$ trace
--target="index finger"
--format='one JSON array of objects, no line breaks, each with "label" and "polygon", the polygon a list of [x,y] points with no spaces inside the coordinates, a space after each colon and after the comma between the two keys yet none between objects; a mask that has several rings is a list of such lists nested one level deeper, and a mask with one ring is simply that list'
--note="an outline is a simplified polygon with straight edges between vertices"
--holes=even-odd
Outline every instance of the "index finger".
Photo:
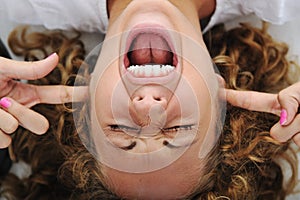
[{"label": "index finger", "polygon": [[55,53],[45,59],[38,61],[30,62],[13,60],[2,57],[0,57],[0,74],[13,79],[18,79],[33,80],[41,78],[45,76],[52,71],[57,64],[58,62],[58,55]]},{"label": "index finger", "polygon": [[265,93],[252,91],[240,91],[229,89],[225,89],[226,96],[226,100],[231,104],[234,106],[240,107],[249,110],[263,112],[271,113],[280,116],[281,108],[276,94]]},{"label": "index finger", "polygon": [[88,97],[88,86],[67,86],[59,85],[57,86],[34,86],[36,87],[36,91],[39,98],[37,103],[36,104],[40,103],[51,104],[60,104],[74,102],[80,102],[85,101]]}]

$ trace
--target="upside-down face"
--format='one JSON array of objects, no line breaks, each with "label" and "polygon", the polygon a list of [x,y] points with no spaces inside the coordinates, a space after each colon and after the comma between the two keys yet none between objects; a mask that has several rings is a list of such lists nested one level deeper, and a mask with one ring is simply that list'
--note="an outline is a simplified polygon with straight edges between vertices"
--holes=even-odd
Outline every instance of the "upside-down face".
[{"label": "upside-down face", "polygon": [[110,24],[97,64],[93,73],[90,87],[91,101],[91,135],[95,145],[94,154],[103,165],[102,171],[105,175],[107,186],[119,196],[131,199],[175,199],[184,197],[193,191],[203,176],[203,167],[206,163],[204,158],[214,145],[218,137],[215,129],[218,112],[218,84],[210,57],[203,41],[198,20],[197,10],[192,2],[179,0],[134,0],[132,1],[116,1],[111,13]]}]

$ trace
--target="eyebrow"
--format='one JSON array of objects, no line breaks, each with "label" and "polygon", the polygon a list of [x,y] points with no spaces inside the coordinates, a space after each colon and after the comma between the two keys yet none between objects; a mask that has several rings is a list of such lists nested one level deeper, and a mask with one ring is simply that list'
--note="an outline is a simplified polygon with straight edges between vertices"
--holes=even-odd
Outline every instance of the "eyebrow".
[{"label": "eyebrow", "polygon": [[123,150],[127,150],[125,151],[130,150],[131,150],[136,146],[137,142],[136,141],[132,141],[134,142],[131,142],[131,144],[127,146],[122,147],[118,147],[121,148]]},{"label": "eyebrow", "polygon": [[169,148],[173,149],[178,148],[187,147],[196,143],[197,141],[197,139],[193,139],[193,141],[188,143],[189,144],[179,145],[175,145],[170,142],[166,140],[163,141],[163,145],[164,145]]},{"label": "eyebrow", "polygon": [[177,146],[171,143],[166,140],[163,141],[163,145],[164,145],[169,148],[172,149],[185,147],[183,146],[189,146],[187,145],[183,145]]},{"label": "eyebrow", "polygon": [[[122,147],[118,147],[121,149],[126,151],[131,150],[136,146],[137,142],[135,141],[133,141],[130,145]],[[172,149],[181,147],[182,146],[177,146],[173,145],[167,141],[165,139],[163,142],[163,146],[164,145],[167,147]]]},{"label": "eyebrow", "polygon": [[177,148],[179,147],[172,144],[166,140],[164,140],[163,142],[163,146],[164,145],[167,147],[172,149],[173,148]]}]

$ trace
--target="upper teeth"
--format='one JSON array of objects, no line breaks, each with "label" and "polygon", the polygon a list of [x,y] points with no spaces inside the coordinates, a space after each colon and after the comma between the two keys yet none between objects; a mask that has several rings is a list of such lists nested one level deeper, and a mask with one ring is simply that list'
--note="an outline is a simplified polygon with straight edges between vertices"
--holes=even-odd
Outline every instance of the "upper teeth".
[{"label": "upper teeth", "polygon": [[170,65],[153,65],[147,64],[149,65],[133,65],[127,68],[127,70],[135,76],[138,77],[154,77],[165,76],[175,69],[175,67]]}]

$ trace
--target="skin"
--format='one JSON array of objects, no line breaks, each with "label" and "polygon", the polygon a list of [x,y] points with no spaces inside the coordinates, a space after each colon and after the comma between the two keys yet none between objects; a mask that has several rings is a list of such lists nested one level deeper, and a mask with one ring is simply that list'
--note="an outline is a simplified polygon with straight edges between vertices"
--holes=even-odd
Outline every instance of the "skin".
[{"label": "skin", "polygon": [[[14,132],[18,127],[20,125],[38,135],[44,134],[49,129],[49,124],[46,118],[38,113],[31,110],[30,107],[40,103],[60,104],[64,102],[71,102],[73,97],[74,87],[58,86],[38,86],[17,82],[15,79],[31,80],[44,77],[51,72],[58,62],[58,56],[54,53],[53,55],[43,60],[35,62],[23,62],[15,61],[0,57],[0,92],[1,102],[5,100],[10,102],[10,106],[6,107],[1,104],[0,115],[1,120],[0,123],[0,148],[8,147],[11,142],[10,134]],[[87,93],[85,88],[75,88],[80,90],[82,95],[75,97],[74,101],[81,101],[86,98]]]},{"label": "skin", "polygon": [[[42,77],[49,73],[56,65],[58,61],[57,55],[54,55],[49,58],[41,61],[31,63],[19,62],[0,58],[0,84],[1,88],[0,97],[7,97],[11,103],[11,106],[7,108],[2,106],[0,110],[0,148],[7,147],[11,141],[9,134],[13,132],[20,124],[26,128],[37,134],[42,134],[48,130],[48,122],[43,116],[30,110],[30,107],[39,103],[47,103],[56,104],[73,101],[80,101],[85,99],[87,95],[86,88],[77,88],[57,86],[34,86],[26,84],[18,84],[12,79],[26,79],[30,80]],[[120,196],[131,198],[132,197],[138,197],[142,199],[171,199],[183,197],[190,193],[201,177],[201,172],[204,161],[198,158],[199,147],[201,144],[201,140],[196,140],[197,142],[193,145],[177,160],[170,165],[162,169],[142,174],[138,174],[128,173],[111,168],[107,166],[102,169],[107,176],[106,182],[109,187]],[[266,112],[270,112],[274,114],[281,115],[283,109],[287,110],[287,118],[284,124],[275,124],[271,131],[272,136],[282,142],[284,142],[292,138],[300,147],[299,132],[299,116],[297,112],[300,100],[299,93],[300,86],[298,82],[277,94],[272,95],[263,93],[249,92],[239,92],[230,90],[226,90],[226,98],[231,104],[251,110]],[[195,29],[191,32],[184,30],[186,34],[192,37],[200,46],[205,47],[201,37],[201,31],[198,19],[209,15],[213,12],[214,6],[206,12],[201,11],[201,5],[205,5],[208,1],[189,1],[187,2],[171,0],[172,5],[176,7],[180,10]],[[124,1],[109,1],[110,20],[112,26],[122,12],[131,1],[122,0]],[[199,81],[203,81],[203,77],[195,75],[195,69],[191,67],[185,67],[184,76],[187,80],[196,80],[188,83],[197,90],[205,88],[204,84],[199,87]],[[146,144],[146,148],[137,148],[134,153],[153,152],[162,147],[161,141],[157,143],[158,140],[149,140],[150,142]],[[196,94],[197,100],[202,101],[202,94]],[[102,121],[101,116],[97,116],[97,121]],[[290,134],[284,135],[280,134],[287,131]],[[175,104],[181,99],[174,99]],[[253,99],[261,99],[261,101],[253,101]],[[158,181],[162,187],[157,187]],[[79,91],[74,94],[74,90],[81,90]],[[109,82],[113,85],[117,82]],[[186,62],[184,66],[189,66]],[[100,92],[102,88],[97,88]],[[135,118],[140,118],[140,116],[135,116]],[[32,123],[34,121],[39,123]]]},{"label": "skin", "polygon": [[[0,82],[1,88],[0,97],[2,98],[7,97],[11,104],[20,104],[20,106],[13,106],[13,108],[8,109],[0,105],[3,108],[0,111],[2,121],[0,125],[0,140],[1,138],[0,148],[7,148],[11,142],[10,134],[16,130],[19,124],[37,134],[42,134],[46,132],[49,126],[47,120],[42,116],[34,112],[29,111],[31,106],[41,103],[58,104],[73,101],[81,101],[87,97],[86,89],[80,88],[82,95],[76,96],[73,95],[75,88],[62,86],[54,86],[38,87],[26,84],[20,84],[12,79],[21,79],[29,80],[43,77],[49,73],[56,65],[58,61],[57,55],[53,55],[52,57],[40,62],[21,62],[10,60],[0,57]],[[116,0],[108,0],[108,9],[109,13],[119,13],[118,10],[121,10],[129,1],[124,0],[124,5],[116,4]],[[35,124],[25,121],[23,121],[20,113],[24,116],[31,116],[27,119],[33,119],[40,121],[42,125],[38,131],[35,131]],[[205,0],[203,5],[208,5],[211,9],[203,9],[210,13],[213,12],[212,4],[207,0]],[[113,22],[113,17],[110,18]],[[35,113],[32,118],[31,118],[33,113]],[[52,94],[58,94],[56,96]],[[26,66],[26,68],[22,67]]]},{"label": "skin", "polygon": [[[216,0],[200,0],[202,1],[196,0],[191,0],[188,2],[190,2],[195,5],[193,6],[197,9],[196,10],[198,17],[198,19],[203,19],[210,16],[214,11],[216,6]],[[132,0],[124,0],[122,3],[118,2],[120,0],[108,0],[107,3],[108,3],[107,6],[108,11],[110,20],[111,22],[114,21],[114,16],[118,16],[124,9]],[[178,4],[177,2],[177,6],[180,6],[179,2]]]},{"label": "skin", "polygon": [[[104,161],[103,172],[106,176],[106,183],[109,188],[119,196],[130,199],[174,199],[183,198],[190,194],[201,180],[205,160],[199,158],[199,152],[203,143],[203,139],[199,139],[196,135],[195,141],[179,158],[170,164],[161,168],[147,172],[136,172],[123,170],[118,168],[123,162],[113,164],[106,160]],[[200,17],[207,16],[210,12],[202,14],[200,1],[180,1],[176,0],[164,1],[159,1],[159,7],[156,7],[155,1],[144,1],[115,1],[109,5],[110,13],[110,26],[106,38],[108,40],[117,35],[123,32],[129,31],[140,21],[145,21],[162,25],[166,25],[168,28],[181,33],[187,35],[192,39],[200,46],[206,49],[201,35],[201,28],[199,22]],[[164,136],[158,138],[155,134],[150,137],[140,138],[123,130],[111,130],[108,125],[119,123],[115,118],[117,114],[112,111],[107,105],[111,105],[114,97],[111,93],[118,86],[118,82],[121,78],[118,69],[120,60],[110,62],[107,70],[103,72],[102,77],[99,82],[94,84],[95,90],[95,99],[102,99],[95,107],[96,112],[96,116],[92,117],[92,123],[99,123],[100,128],[94,129],[98,135],[99,129],[104,130],[105,136],[116,148],[130,145],[133,140],[136,144],[133,148],[126,151],[132,153],[137,157],[141,154],[150,154],[156,151],[160,151],[160,155],[172,155],[171,153],[167,154],[162,151]],[[141,127],[149,125],[146,120],[152,105],[159,105],[165,110],[167,117],[166,122],[168,128],[168,123],[172,124],[172,120],[168,116],[177,109],[176,104],[184,103],[179,99],[168,97],[161,96],[164,101],[158,102],[153,101],[144,105],[139,105],[135,100],[135,96],[121,92],[126,90],[126,82],[124,87],[118,90],[118,100],[113,105],[122,105],[116,110],[126,111],[127,108],[132,115],[126,117],[133,119],[129,127],[141,126]],[[234,105],[244,107],[247,109],[274,113],[278,114],[281,106],[274,95],[268,97],[262,96],[266,103],[262,105],[268,105],[267,109],[261,109],[261,104],[249,102],[249,95],[238,92],[236,97],[231,90],[226,90],[228,101]],[[181,74],[193,89],[197,99],[199,110],[203,110],[206,105],[211,105],[208,100],[209,92],[205,94],[198,92],[208,90],[203,82],[203,77],[195,75],[198,72],[183,59],[183,70]],[[153,85],[145,85],[141,90],[137,90],[139,95],[144,97],[156,91],[163,91],[162,87],[151,88]],[[117,160],[127,161],[122,159],[126,154],[116,154],[112,153],[112,149],[107,150],[99,148],[98,153],[102,156],[108,155]],[[211,135],[214,131],[207,125],[211,122],[199,119],[199,124],[207,124],[200,127]],[[159,16],[160,12],[165,14],[170,21],[176,18],[176,25],[167,26],[164,18]],[[183,58],[188,57],[187,52],[200,52],[184,48],[186,42],[182,42],[182,48]],[[200,114],[207,119],[217,112],[206,110]],[[276,133],[279,129],[277,124],[271,129],[271,135],[276,138]],[[104,140],[101,137],[95,139],[97,145],[108,147],[99,142]],[[277,138],[280,141],[285,141],[292,136],[288,135],[281,138]],[[149,167],[147,164],[140,162],[138,168]],[[118,49],[120,53],[120,46],[109,45],[109,48]],[[207,144],[209,150],[213,143],[212,139]],[[102,50],[106,52],[109,51],[104,43]],[[120,37],[116,44],[123,43]],[[113,54],[116,59],[121,55]],[[100,57],[99,63],[105,63]],[[124,105],[118,101],[126,102]],[[164,161],[163,156],[161,156],[162,162]],[[131,160],[136,159],[129,156]],[[169,105],[175,105],[173,108]]]},{"label": "skin", "polygon": [[[91,82],[91,90],[92,132],[97,151],[100,155],[99,159],[104,164],[102,170],[106,177],[106,185],[119,196],[130,199],[173,199],[182,198],[191,193],[201,179],[205,160],[198,157],[202,146],[208,150],[212,148],[216,139],[214,135],[217,111],[212,109],[216,103],[211,99],[216,97],[211,90],[214,84],[217,88],[217,79],[214,73],[210,57],[203,41],[199,21],[199,5],[193,1],[172,0],[168,1],[154,0],[138,1],[116,1],[110,7],[110,24]],[[143,84],[131,91],[122,78],[119,66],[123,59],[119,52],[122,52],[123,41],[122,33],[129,31],[137,24],[142,22],[157,24],[180,33],[177,43],[182,51],[182,68],[180,81],[168,91],[163,85]],[[164,134],[160,133],[154,134],[154,130],[160,130],[155,124],[162,124],[163,128],[181,125],[196,124],[192,131],[196,135],[191,144],[177,157],[172,156],[177,152],[164,146],[163,141],[174,141],[177,132]],[[133,127],[142,127],[141,136],[122,130],[112,130],[110,126],[115,124]],[[149,163],[145,163],[141,157],[150,160],[158,159],[162,163],[168,158],[175,157],[171,162],[162,167],[153,166]],[[157,120],[152,124],[147,121],[152,108]],[[125,169],[120,165],[132,162],[138,163],[133,166],[134,169]],[[136,144],[134,148],[125,151],[120,148],[129,145],[134,140]],[[189,52],[199,52],[199,56],[194,57]],[[117,124],[124,119],[131,121],[124,124]],[[114,148],[102,141],[108,140]],[[189,136],[189,130],[181,132]],[[184,95],[189,95],[189,99],[183,99]],[[159,97],[160,101],[155,101],[154,96]],[[142,97],[142,101],[136,101],[137,97]],[[145,173],[144,168],[151,169]],[[206,76],[202,75],[204,69]],[[117,93],[117,99],[113,96]],[[130,159],[121,160],[125,157]],[[172,22],[176,18],[176,23]],[[156,152],[160,153],[153,156]],[[125,115],[127,110],[129,114]]]},{"label": "skin", "polygon": [[[226,97],[228,102],[235,106],[250,110],[271,113],[280,116],[280,121],[273,126],[270,131],[271,136],[275,139],[280,142],[286,142],[291,139],[295,142],[296,145],[300,147],[300,143],[299,124],[300,116],[298,113],[300,98],[300,81],[275,94],[263,93],[259,92],[247,91],[240,92],[242,91],[228,90],[226,92]],[[288,114],[284,114],[285,111]],[[259,101],[256,100],[259,99]]]}]

